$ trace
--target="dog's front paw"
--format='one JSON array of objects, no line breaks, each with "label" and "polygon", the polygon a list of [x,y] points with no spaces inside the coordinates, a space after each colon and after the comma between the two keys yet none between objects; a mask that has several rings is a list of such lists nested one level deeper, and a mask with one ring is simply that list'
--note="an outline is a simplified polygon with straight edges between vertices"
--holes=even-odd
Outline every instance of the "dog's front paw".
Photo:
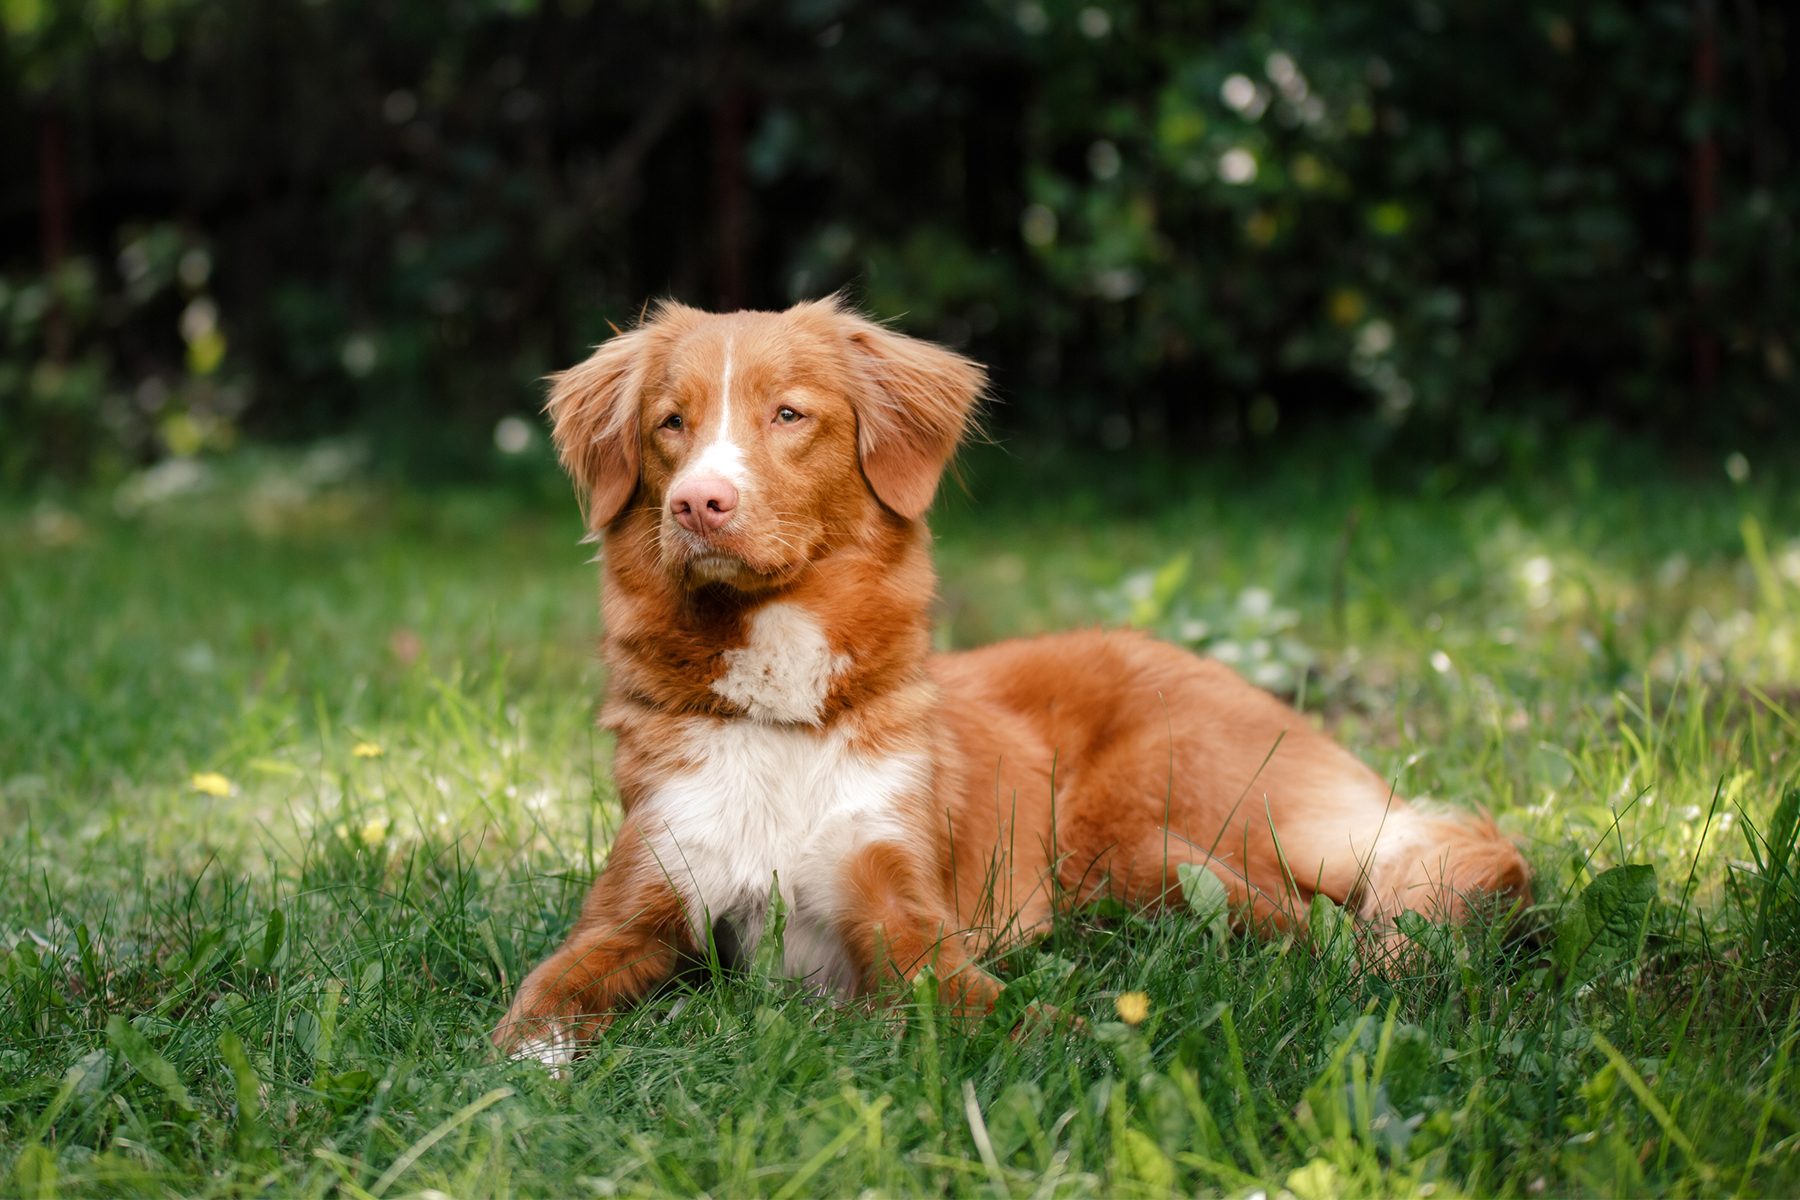
[{"label": "dog's front paw", "polygon": [[535,1022],[504,1024],[494,1030],[490,1038],[502,1054],[514,1061],[532,1061],[543,1065],[554,1077],[565,1078],[577,1055],[578,1045],[574,1034],[565,1022],[543,1019]]},{"label": "dog's front paw", "polygon": [[504,1018],[490,1035],[491,1042],[501,1055],[512,1060],[538,1062],[557,1078],[567,1078],[570,1067],[596,1031],[594,1019],[569,1012],[549,997],[522,990]]}]

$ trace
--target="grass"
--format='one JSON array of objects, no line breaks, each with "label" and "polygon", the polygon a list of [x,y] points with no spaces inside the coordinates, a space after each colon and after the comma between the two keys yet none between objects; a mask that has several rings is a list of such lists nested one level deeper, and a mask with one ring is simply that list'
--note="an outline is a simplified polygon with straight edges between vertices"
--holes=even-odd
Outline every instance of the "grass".
[{"label": "grass", "polygon": [[[994,965],[1010,982],[1007,1013],[970,1027],[915,999],[883,1013],[821,1004],[769,978],[696,979],[634,1010],[567,1082],[487,1057],[484,1036],[517,979],[560,936],[618,817],[594,710],[595,585],[570,502],[526,488],[414,495],[336,470],[329,454],[230,461],[197,479],[166,473],[113,495],[14,503],[0,512],[0,1194],[244,1195],[985,1194],[1437,1194],[1800,1194],[1800,904],[1792,792],[1800,769],[1800,494],[1585,457],[1513,484],[1392,487],[1330,457],[1156,469],[1019,454],[972,461],[973,495],[949,494],[938,519],[947,644],[1098,620],[1132,619],[1230,659],[1296,698],[1410,794],[1486,805],[1527,847],[1541,879],[1532,940],[1412,927],[1417,954],[1390,978],[1357,971],[1342,918],[1320,910],[1309,938],[1266,944],[1228,938],[1201,917],[1072,913],[1049,940]],[[1088,1031],[1008,1037],[1012,1013],[1033,998],[1085,1016]]]}]

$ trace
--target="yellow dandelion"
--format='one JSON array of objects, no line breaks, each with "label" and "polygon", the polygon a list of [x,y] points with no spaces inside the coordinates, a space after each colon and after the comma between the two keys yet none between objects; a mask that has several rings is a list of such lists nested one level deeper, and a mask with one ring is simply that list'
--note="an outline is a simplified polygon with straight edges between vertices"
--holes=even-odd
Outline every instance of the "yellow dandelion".
[{"label": "yellow dandelion", "polygon": [[359,837],[362,843],[367,846],[373,846],[378,845],[384,841],[387,835],[390,823],[387,817],[383,816],[371,819],[363,824],[359,832]]},{"label": "yellow dandelion", "polygon": [[383,749],[379,744],[369,741],[359,741],[352,747],[352,755],[358,758],[377,758],[383,756]]},{"label": "yellow dandelion", "polygon": [[191,777],[190,784],[194,791],[210,796],[219,797],[227,796],[234,790],[230,780],[218,772],[198,772]]},{"label": "yellow dandelion", "polygon": [[1144,991],[1130,991],[1121,994],[1116,998],[1115,1007],[1119,1018],[1128,1025],[1135,1026],[1142,1023],[1148,1016],[1150,1011],[1149,998]]}]

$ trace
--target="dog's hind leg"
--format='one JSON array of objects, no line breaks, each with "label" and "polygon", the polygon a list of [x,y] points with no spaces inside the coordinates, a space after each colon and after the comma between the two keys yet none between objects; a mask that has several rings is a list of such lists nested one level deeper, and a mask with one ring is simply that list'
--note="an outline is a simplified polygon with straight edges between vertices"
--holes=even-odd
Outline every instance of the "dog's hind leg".
[{"label": "dog's hind leg", "polygon": [[1262,931],[1302,925],[1313,897],[1322,895],[1372,921],[1387,921],[1407,910],[1438,920],[1459,920],[1478,896],[1529,902],[1529,872],[1517,849],[1490,820],[1477,814],[1427,811],[1397,797],[1353,757],[1320,739],[1305,747],[1309,753],[1272,757],[1240,797],[1198,803],[1171,802],[1167,821],[1151,796],[1086,806],[1087,820],[1071,822],[1063,840],[1070,849],[1057,870],[1064,894],[1079,900],[1106,893],[1139,907],[1164,905],[1180,900],[1179,866],[1204,865],[1219,878],[1241,923]]}]

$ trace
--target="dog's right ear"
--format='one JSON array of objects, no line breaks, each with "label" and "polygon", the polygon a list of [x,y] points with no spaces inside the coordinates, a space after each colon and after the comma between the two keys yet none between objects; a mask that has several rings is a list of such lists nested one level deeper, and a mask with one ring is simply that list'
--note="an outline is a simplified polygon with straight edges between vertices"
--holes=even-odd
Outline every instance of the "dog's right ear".
[{"label": "dog's right ear", "polygon": [[637,488],[640,471],[638,412],[646,375],[649,344],[654,327],[647,325],[617,335],[603,344],[584,362],[551,376],[546,410],[552,419],[552,436],[560,461],[580,490],[589,526],[598,531],[613,521],[625,508]]}]

